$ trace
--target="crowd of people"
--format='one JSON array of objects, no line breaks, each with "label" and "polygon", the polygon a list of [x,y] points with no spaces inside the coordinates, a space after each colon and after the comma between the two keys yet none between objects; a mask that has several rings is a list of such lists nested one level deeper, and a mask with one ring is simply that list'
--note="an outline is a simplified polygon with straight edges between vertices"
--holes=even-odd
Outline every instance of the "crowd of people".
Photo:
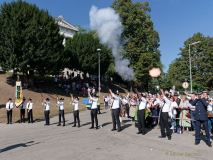
[{"label": "crowd of people", "polygon": [[[105,110],[110,110],[112,118],[112,131],[122,132],[123,126],[123,119],[126,118],[134,122],[138,130],[137,134],[145,135],[147,132],[147,128],[151,128],[160,125],[160,134],[159,138],[167,138],[171,140],[173,134],[178,133],[182,133],[185,131],[195,131],[195,145],[200,144],[202,129],[205,130],[206,144],[211,147],[211,140],[210,135],[212,134],[213,118],[213,99],[209,97],[208,92],[186,94],[179,95],[177,92],[173,93],[161,90],[161,92],[157,94],[143,93],[136,92],[136,93],[121,94],[117,91],[113,93],[110,89],[109,94],[103,97],[103,99]],[[90,111],[91,123],[90,129],[99,129],[100,127],[98,123],[98,114],[100,110],[99,94],[98,96],[94,88],[87,89],[87,93],[89,101],[87,106]],[[28,123],[33,123],[33,107],[32,98],[27,101],[24,97],[21,106],[15,106],[20,108],[20,123],[25,122],[25,110],[27,110],[27,115]],[[70,104],[73,109],[74,124],[73,127],[80,127],[80,119],[79,110],[80,102],[78,96],[73,96],[71,93],[70,100]],[[57,103],[59,119],[58,126],[62,123],[65,127],[64,104],[64,99],[57,97]],[[45,125],[50,125],[50,99],[46,98],[42,103],[44,109]],[[6,104],[7,116],[7,123],[12,124],[12,111],[15,105],[10,97]]]}]

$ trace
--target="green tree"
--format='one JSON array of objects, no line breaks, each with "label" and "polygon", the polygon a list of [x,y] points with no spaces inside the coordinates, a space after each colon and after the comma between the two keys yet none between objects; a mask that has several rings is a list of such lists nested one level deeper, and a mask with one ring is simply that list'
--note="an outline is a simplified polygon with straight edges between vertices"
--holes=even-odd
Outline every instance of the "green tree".
[{"label": "green tree", "polygon": [[109,66],[112,62],[112,59],[110,50],[105,46],[101,44],[97,36],[94,32],[87,32],[83,31],[85,32],[80,32],[73,37],[73,38],[68,40],[65,46],[66,65],[69,68],[73,68],[78,69],[82,71],[94,74],[96,74],[98,70],[98,54],[97,49],[99,48],[101,49],[100,53],[101,73],[102,74],[106,73],[108,70],[108,67],[110,72],[112,67],[109,68]]},{"label": "green tree", "polygon": [[189,73],[190,75],[189,66],[189,44],[192,44],[193,42],[200,41],[200,43],[195,45],[191,45],[190,49],[191,51],[192,67],[192,69],[193,89],[197,90],[206,89],[212,89],[213,77],[212,67],[213,65],[213,38],[211,37],[206,37],[200,33],[196,33],[185,41],[184,44],[183,48],[180,49],[181,53],[180,52],[180,57],[175,60],[170,66],[168,72],[168,77],[172,83],[173,84],[178,86],[180,88],[183,81],[187,80],[189,81]]},{"label": "green tree", "polygon": [[0,10],[0,61],[2,67],[7,70],[12,69],[16,69],[26,74],[27,74],[30,69],[32,74],[35,70],[36,71],[43,75],[47,73],[51,73],[60,69],[61,67],[60,60],[61,62],[63,47],[62,43],[63,41],[63,37],[59,35],[59,29],[53,17],[50,16],[47,11],[41,10],[34,5],[29,4],[21,0],[13,2],[2,4]]},{"label": "green tree", "polygon": [[149,70],[153,67],[161,67],[160,57],[160,53],[158,49],[159,45],[159,35],[154,29],[153,23],[149,14],[151,9],[148,2],[142,2],[133,3],[132,0],[115,0],[113,4],[113,8],[118,12],[121,18],[124,29],[122,36],[124,45],[125,55],[130,61],[131,65],[134,69],[136,76],[137,81],[142,82],[143,87],[148,88],[151,78],[149,75]]}]

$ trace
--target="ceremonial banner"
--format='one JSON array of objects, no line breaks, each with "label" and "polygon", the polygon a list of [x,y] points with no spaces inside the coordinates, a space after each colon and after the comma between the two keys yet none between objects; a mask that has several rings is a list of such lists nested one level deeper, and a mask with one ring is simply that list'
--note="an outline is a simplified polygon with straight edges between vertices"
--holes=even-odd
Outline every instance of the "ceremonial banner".
[{"label": "ceremonial banner", "polygon": [[21,81],[16,81],[16,87],[15,100],[15,104],[18,108],[19,105],[21,105],[23,99],[23,95],[22,90]]}]

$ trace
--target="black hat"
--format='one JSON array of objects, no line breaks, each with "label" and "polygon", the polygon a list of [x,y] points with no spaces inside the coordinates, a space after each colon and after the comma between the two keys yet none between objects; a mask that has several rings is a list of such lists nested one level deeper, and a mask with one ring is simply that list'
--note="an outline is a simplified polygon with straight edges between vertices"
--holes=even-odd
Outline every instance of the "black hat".
[{"label": "black hat", "polygon": [[23,96],[23,100],[26,100],[25,96],[24,98]]},{"label": "black hat", "polygon": [[12,100],[12,98],[7,99],[10,100]]},{"label": "black hat", "polygon": [[29,97],[29,101],[32,101],[31,97],[30,99]]},{"label": "black hat", "polygon": [[46,98],[46,101],[49,101],[49,98]]}]

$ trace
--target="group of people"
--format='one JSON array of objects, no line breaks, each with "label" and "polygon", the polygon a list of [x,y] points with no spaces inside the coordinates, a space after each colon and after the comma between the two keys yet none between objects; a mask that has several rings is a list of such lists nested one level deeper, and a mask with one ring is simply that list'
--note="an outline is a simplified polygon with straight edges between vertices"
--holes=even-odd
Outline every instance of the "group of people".
[{"label": "group of people", "polygon": [[15,107],[20,108],[20,123],[25,123],[25,113],[27,110],[27,115],[28,123],[33,123],[33,103],[31,98],[28,99],[28,102],[24,96],[22,103],[20,104],[22,105],[16,106],[15,106],[14,102],[13,104],[12,98],[9,98],[7,103],[6,103],[7,119],[7,124],[12,124],[12,118],[13,108]]},{"label": "group of people", "polygon": [[[207,92],[186,94],[181,96],[176,93],[172,94],[168,92],[164,92],[162,89],[159,94],[141,93],[137,92],[132,94],[120,95],[118,91],[114,93],[109,89],[109,95],[104,97],[104,103],[105,109],[110,109],[112,118],[112,131],[117,131],[118,132],[122,131],[122,122],[124,117],[130,119],[135,122],[138,129],[137,135],[138,134],[146,135],[146,127],[153,127],[159,124],[160,128],[161,134],[158,138],[163,138],[167,137],[170,141],[172,137],[172,133],[181,132],[185,130],[195,130],[195,145],[199,144],[201,139],[201,132],[202,124],[204,128],[206,136],[206,144],[211,147],[210,134],[212,133],[213,111],[213,100],[208,96]],[[99,94],[98,96],[91,88],[88,92],[88,97],[90,102],[89,109],[90,109],[91,125],[90,129],[99,129],[98,118]],[[15,106],[20,108],[20,122],[25,122],[25,109],[27,110],[28,116],[28,123],[33,123],[33,111],[32,113],[33,106],[32,99],[28,99],[28,103],[24,97],[23,102],[20,106]],[[80,127],[79,108],[79,100],[78,96],[71,95],[70,100],[70,105],[72,106],[73,110],[74,123],[73,127]],[[58,125],[60,126],[62,121],[64,127],[65,126],[64,105],[64,98],[57,98],[57,104],[59,116],[59,120]],[[44,109],[45,125],[50,125],[50,101],[47,97],[42,103]],[[11,97],[6,104],[7,115],[8,123],[12,123],[12,110],[14,106]]]},{"label": "group of people", "polygon": [[[109,95],[104,97],[105,108],[111,106],[112,112],[112,120],[114,115],[113,107],[115,102],[117,103],[117,99],[119,99],[119,113],[115,119],[120,119],[120,122],[122,122],[122,117],[127,117],[137,122],[138,134],[146,134],[146,127],[153,127],[159,124],[161,131],[161,136],[158,138],[163,138],[167,137],[170,141],[173,133],[181,133],[186,130],[195,131],[195,145],[199,144],[201,139],[201,128],[205,128],[206,138],[206,145],[211,146],[210,134],[212,134],[213,118],[213,99],[209,97],[207,92],[205,91],[201,93],[194,93],[190,94],[186,93],[182,95],[177,94],[177,91],[173,94],[169,92],[161,90],[160,94],[141,93],[137,93],[130,95],[128,94],[119,96],[118,92],[112,95],[111,90]],[[120,127],[120,123],[116,121],[119,128]],[[113,124],[115,122],[113,119]],[[113,125],[113,130],[115,129]]]}]

